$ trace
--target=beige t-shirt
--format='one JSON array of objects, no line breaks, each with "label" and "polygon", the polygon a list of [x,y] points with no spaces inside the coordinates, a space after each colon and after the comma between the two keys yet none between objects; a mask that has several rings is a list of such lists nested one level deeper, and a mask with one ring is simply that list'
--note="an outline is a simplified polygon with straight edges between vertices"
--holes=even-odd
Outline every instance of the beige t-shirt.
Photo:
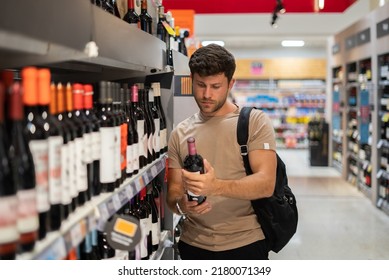
[{"label": "beige t-shirt", "polygon": [[[223,116],[206,118],[201,113],[197,113],[180,123],[171,133],[168,149],[169,168],[182,168],[184,159],[188,153],[187,144],[187,138],[191,136],[195,138],[197,151],[202,157],[208,160],[215,170],[216,177],[222,179],[240,179],[246,175],[236,135],[237,122],[240,109],[238,108],[233,112]],[[252,208],[250,200],[235,199],[219,196],[208,196],[207,200],[212,204],[212,211],[202,215],[189,215],[184,223],[181,240],[193,246],[213,251],[219,251],[232,249],[247,245],[256,241],[264,239],[263,233]],[[260,149],[270,149],[275,151],[276,147],[274,129],[268,116],[260,110],[252,110],[250,118],[249,131],[249,151]]]}]

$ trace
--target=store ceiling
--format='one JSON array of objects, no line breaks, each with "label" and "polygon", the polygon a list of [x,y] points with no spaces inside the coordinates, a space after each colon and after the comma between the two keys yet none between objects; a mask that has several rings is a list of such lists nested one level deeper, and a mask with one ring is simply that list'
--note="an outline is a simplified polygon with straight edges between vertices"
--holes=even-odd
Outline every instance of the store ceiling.
[{"label": "store ceiling", "polygon": [[273,28],[270,23],[273,11],[276,5],[277,0],[168,0],[162,0],[166,11],[173,9],[190,9],[195,11],[195,21],[194,34],[197,41],[208,40],[221,40],[225,42],[226,47],[234,49],[247,49],[272,48],[279,47],[282,39],[298,39],[305,40],[305,47],[325,49],[328,37],[342,30],[362,17],[370,11],[370,0],[325,0],[324,10],[315,13],[315,0],[282,0],[286,10],[286,14],[280,14],[277,20],[278,28]]},{"label": "store ceiling", "polygon": [[[212,0],[163,0],[163,4],[167,10],[172,9],[191,9],[195,10],[196,14],[207,14],[230,13],[269,13],[273,12],[277,0],[247,0],[243,1],[231,0],[216,1]],[[283,0],[282,2],[285,8],[288,13],[312,13],[317,12],[317,5],[315,4],[316,0]],[[325,13],[343,13],[345,10],[357,0],[325,0],[324,8],[318,12]]]}]

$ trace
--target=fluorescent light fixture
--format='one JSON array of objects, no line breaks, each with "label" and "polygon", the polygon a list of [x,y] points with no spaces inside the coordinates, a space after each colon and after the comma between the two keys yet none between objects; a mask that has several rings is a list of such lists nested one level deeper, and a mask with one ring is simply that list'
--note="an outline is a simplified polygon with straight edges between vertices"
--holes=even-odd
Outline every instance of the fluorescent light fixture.
[{"label": "fluorescent light fixture", "polygon": [[301,47],[305,45],[305,42],[302,40],[283,40],[281,43],[282,46],[285,47]]},{"label": "fluorescent light fixture", "polygon": [[324,9],[325,4],[325,0],[318,0],[318,6],[320,10]]},{"label": "fluorescent light fixture", "polygon": [[203,41],[201,42],[202,46],[206,46],[210,44],[216,44],[220,46],[224,47],[225,43],[224,41],[218,40],[212,41],[212,40],[210,41]]},{"label": "fluorescent light fixture", "polygon": [[379,5],[380,7],[384,5],[386,1],[384,0],[380,0],[379,3]]}]

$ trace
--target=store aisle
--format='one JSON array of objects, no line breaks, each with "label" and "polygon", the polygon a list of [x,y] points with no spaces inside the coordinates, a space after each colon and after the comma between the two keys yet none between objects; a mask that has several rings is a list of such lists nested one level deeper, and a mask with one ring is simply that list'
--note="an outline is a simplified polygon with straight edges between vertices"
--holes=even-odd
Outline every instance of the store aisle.
[{"label": "store aisle", "polygon": [[299,224],[297,232],[288,245],[278,254],[271,252],[270,259],[275,260],[327,260],[336,259],[340,260],[375,259],[389,259],[389,217],[378,209],[357,189],[340,178],[339,172],[329,167],[309,167],[308,150],[280,150],[279,154],[286,164],[289,178],[289,183],[295,193],[299,211]]}]

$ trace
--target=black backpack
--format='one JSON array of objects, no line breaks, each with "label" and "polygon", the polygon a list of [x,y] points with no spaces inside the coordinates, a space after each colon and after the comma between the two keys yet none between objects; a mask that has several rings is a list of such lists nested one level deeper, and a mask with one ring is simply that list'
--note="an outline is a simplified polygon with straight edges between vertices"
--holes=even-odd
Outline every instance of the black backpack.
[{"label": "black backpack", "polygon": [[[250,201],[266,238],[269,249],[277,253],[286,245],[295,233],[297,229],[298,217],[298,213],[295,196],[288,185],[288,179],[285,164],[277,153],[277,164],[275,190],[272,196],[268,198],[257,199]],[[237,136],[247,175],[253,174],[249,163],[247,142],[248,140],[249,120],[252,107],[243,107],[238,120]]]}]

